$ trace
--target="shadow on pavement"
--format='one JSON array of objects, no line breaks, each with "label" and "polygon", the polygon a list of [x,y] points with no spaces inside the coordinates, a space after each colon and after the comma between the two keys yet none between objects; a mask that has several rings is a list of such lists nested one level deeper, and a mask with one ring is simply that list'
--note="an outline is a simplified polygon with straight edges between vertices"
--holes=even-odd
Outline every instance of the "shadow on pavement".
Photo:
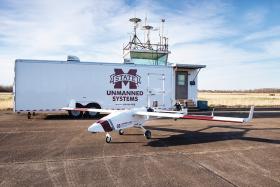
[{"label": "shadow on pavement", "polygon": [[[180,145],[197,144],[207,143],[220,141],[231,140],[242,140],[259,142],[266,143],[276,144],[280,144],[280,140],[268,139],[267,138],[251,137],[245,136],[247,132],[251,131],[252,130],[272,130],[279,131],[280,134],[280,128],[249,128],[225,126],[209,126],[209,127],[201,129],[197,131],[191,131],[179,129],[162,128],[156,127],[147,127],[147,129],[154,130],[164,131],[169,132],[179,133],[181,134],[172,135],[166,138],[162,138],[154,139],[146,144],[148,145],[146,146],[159,147],[176,146]],[[223,132],[200,132],[211,128],[226,128],[235,130],[237,131]]]}]

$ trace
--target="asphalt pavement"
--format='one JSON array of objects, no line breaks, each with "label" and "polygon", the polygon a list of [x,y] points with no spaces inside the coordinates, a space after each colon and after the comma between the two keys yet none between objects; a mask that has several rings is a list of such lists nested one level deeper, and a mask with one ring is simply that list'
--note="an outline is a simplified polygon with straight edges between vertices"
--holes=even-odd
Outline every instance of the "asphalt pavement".
[{"label": "asphalt pavement", "polygon": [[136,128],[125,129],[125,135],[120,135],[116,132],[111,133],[112,140],[110,144],[105,143],[105,133],[95,134],[88,133],[86,128],[98,119],[72,120],[63,115],[37,115],[29,120],[22,114],[16,114],[12,112],[0,111],[0,186],[280,186],[280,116],[262,118],[260,115],[247,125],[220,122],[188,120],[176,120],[164,119],[147,122],[146,128],[152,130],[152,139],[146,140],[141,130]]}]

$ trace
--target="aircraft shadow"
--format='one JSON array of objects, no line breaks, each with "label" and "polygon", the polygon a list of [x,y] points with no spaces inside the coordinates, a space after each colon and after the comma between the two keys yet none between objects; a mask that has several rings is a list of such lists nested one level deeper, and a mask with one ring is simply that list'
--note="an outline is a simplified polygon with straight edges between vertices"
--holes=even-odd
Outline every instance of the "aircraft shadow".
[{"label": "aircraft shadow", "polygon": [[[276,144],[280,144],[280,140],[279,139],[273,140],[275,139],[271,139],[256,137],[245,136],[247,132],[251,131],[252,130],[275,130],[280,132],[280,128],[249,128],[226,126],[210,126],[206,128],[205,128],[195,131],[191,131],[179,129],[175,129],[155,127],[147,127],[147,129],[154,130],[164,131],[168,132],[181,133],[179,134],[172,135],[166,138],[162,138],[152,139],[153,140],[149,142],[148,141],[147,146],[158,147],[163,147],[183,145],[208,143],[213,142],[231,140],[242,140],[259,142],[266,143]],[[217,128],[225,128],[232,129],[235,131],[225,132],[200,132],[208,129],[216,127]]]},{"label": "aircraft shadow", "polygon": [[141,136],[139,135],[143,136],[143,133],[139,134],[141,133],[135,133],[131,134],[133,133],[128,134],[124,133],[123,136]]},{"label": "aircraft shadow", "polygon": [[144,143],[146,142],[133,141],[129,141],[119,142],[113,141],[109,143],[112,144],[135,144]]}]

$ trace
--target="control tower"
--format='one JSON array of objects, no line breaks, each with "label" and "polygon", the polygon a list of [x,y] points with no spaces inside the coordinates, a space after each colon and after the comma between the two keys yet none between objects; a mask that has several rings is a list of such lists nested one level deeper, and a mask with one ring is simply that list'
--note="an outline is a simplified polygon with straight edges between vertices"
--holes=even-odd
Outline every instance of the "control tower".
[{"label": "control tower", "polygon": [[[164,36],[163,37],[164,24],[165,20],[163,18],[161,21],[161,29],[156,29],[152,26],[147,24],[147,22],[145,18],[145,23],[141,28],[144,32],[144,38],[143,42],[141,41],[137,35],[137,29],[140,27],[142,19],[138,18],[135,17],[128,20],[133,24],[133,37],[131,37],[129,42],[123,47],[123,53],[124,63],[142,64],[149,65],[167,65],[168,55],[170,52],[168,49],[168,38]],[[150,35],[152,31],[159,31],[159,42],[157,43],[152,43],[150,39]]]}]

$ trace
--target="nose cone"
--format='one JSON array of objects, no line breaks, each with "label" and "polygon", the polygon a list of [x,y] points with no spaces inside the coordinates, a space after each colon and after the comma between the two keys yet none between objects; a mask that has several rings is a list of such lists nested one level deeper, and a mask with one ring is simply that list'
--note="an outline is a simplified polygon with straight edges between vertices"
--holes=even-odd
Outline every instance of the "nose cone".
[{"label": "nose cone", "polygon": [[113,129],[110,124],[108,120],[104,119],[100,119],[102,120],[99,120],[95,123],[91,125],[88,129],[89,132],[109,132],[113,130]]},{"label": "nose cone", "polygon": [[101,124],[99,123],[96,123],[92,124],[89,128],[88,126],[88,131],[93,133],[96,132],[104,132],[104,130]]}]

